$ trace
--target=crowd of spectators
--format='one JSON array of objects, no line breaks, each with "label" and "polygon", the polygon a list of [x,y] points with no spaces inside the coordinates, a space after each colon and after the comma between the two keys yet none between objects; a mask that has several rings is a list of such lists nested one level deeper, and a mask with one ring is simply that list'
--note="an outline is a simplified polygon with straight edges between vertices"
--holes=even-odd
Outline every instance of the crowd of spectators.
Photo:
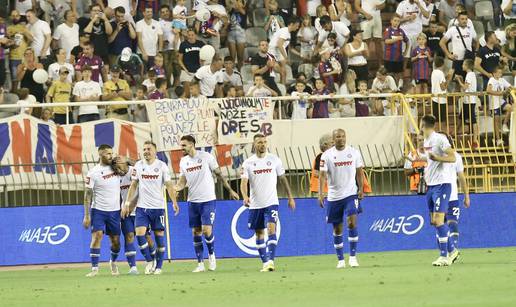
[{"label": "crowd of spectators", "polygon": [[[487,16],[477,1],[435,0],[332,0],[194,0],[12,0],[10,13],[0,13],[0,66],[0,82],[4,103],[19,100],[20,105],[29,102],[72,102],[89,101],[123,101],[148,99],[206,97],[237,97],[292,96],[298,99],[277,105],[275,115],[294,119],[384,115],[399,114],[398,107],[386,99],[367,98],[370,93],[444,93],[448,91],[486,91],[496,99],[491,99],[489,108],[499,119],[500,132],[506,132],[511,108],[509,100],[503,98],[513,83],[499,81],[516,72],[516,0],[480,0],[490,8],[491,16]],[[51,109],[25,108],[19,110],[38,117],[42,116],[59,124],[90,121],[105,117],[137,121],[148,121],[144,106],[121,106],[68,108],[56,107]],[[433,97],[432,110],[440,120],[446,120],[447,99]],[[360,94],[359,98],[314,100],[307,98],[311,95]],[[212,59],[202,61],[199,50],[206,45],[212,45],[216,52]],[[34,81],[34,72],[40,68],[48,71],[49,79],[44,85]],[[470,119],[475,116],[477,99],[463,99]],[[468,71],[481,76],[482,82],[477,82]]]}]

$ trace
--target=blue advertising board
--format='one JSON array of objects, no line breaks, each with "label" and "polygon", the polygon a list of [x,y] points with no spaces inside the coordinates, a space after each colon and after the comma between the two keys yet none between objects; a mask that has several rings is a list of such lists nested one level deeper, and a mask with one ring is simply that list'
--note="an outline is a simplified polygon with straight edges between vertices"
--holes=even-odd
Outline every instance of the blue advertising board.
[{"label": "blue advertising board", "polygon": [[[83,206],[59,206],[8,208],[0,209],[0,240],[3,251],[0,255],[0,265],[12,265],[73,262],[89,262],[89,251],[90,231],[82,227]],[[388,197],[369,197],[362,201],[364,211],[359,217],[359,252],[426,249],[436,248],[434,228],[428,223],[428,214],[424,198],[420,196],[390,196]],[[460,223],[460,244],[461,248],[516,246],[516,193],[472,194],[472,206],[468,209],[462,209]],[[319,207],[316,199],[296,199],[297,207],[295,211],[288,210],[285,199],[281,201],[280,209],[279,242],[277,252],[278,256],[289,256],[323,254],[333,253],[332,229],[325,221],[325,210]],[[218,257],[252,257],[256,255],[253,233],[247,229],[247,210],[237,201],[218,201],[215,225],[216,251]],[[169,212],[172,259],[194,258],[191,231],[188,227],[187,204],[182,202],[180,215],[176,216]],[[109,260],[109,240],[106,236],[102,244],[101,261]],[[121,252],[121,262],[125,258]]]}]

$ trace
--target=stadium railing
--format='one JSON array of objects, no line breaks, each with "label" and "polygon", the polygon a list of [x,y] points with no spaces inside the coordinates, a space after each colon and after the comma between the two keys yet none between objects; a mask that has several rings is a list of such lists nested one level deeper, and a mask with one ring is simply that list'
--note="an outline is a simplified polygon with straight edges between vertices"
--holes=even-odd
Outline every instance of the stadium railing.
[{"label": "stadium railing", "polygon": [[[441,96],[446,99],[445,107],[446,121],[440,121],[440,130],[450,134],[459,153],[463,155],[467,180],[471,191],[478,192],[516,191],[516,164],[514,158],[515,149],[511,152],[504,146],[498,147],[492,130],[494,119],[489,112],[488,101],[484,93],[472,93],[466,95],[480,97],[478,119],[480,123],[479,136],[480,143],[478,148],[473,148],[471,135],[464,133],[463,128],[469,124],[460,115],[462,100],[467,93],[453,93]],[[431,98],[440,98],[429,94],[417,95],[385,94],[383,95],[370,95],[371,100],[385,100],[385,109],[394,115],[404,116],[402,128],[405,139],[405,145],[399,148],[379,146],[372,144],[358,147],[363,157],[378,161],[379,165],[366,167],[366,173],[372,189],[372,195],[399,195],[410,194],[409,182],[403,171],[404,158],[398,159],[417,147],[418,119],[427,114],[434,114],[435,110],[431,102]],[[82,203],[85,172],[97,163],[95,157],[82,160],[83,173],[79,175],[69,174],[65,176],[59,175],[48,178],[32,173],[11,172],[8,176],[0,176],[0,207],[58,204],[71,204]],[[292,148],[275,154],[292,157],[291,161],[297,161],[296,165],[288,165],[287,177],[297,197],[308,197],[313,195],[310,191],[310,180],[312,173],[313,162],[320,149],[315,146],[308,146],[304,148]],[[64,106],[69,108],[87,105],[147,104],[153,101],[106,102],[96,102],[35,104],[31,107],[49,107]],[[229,166],[224,166],[223,171],[235,189],[239,188],[239,177],[237,172]],[[316,100],[327,99],[339,102],[343,99],[355,99],[363,96],[357,95],[336,95],[332,96],[311,96],[306,99]],[[284,104],[299,98],[289,96],[270,98],[279,102],[279,117],[283,118]],[[1,160],[0,167],[19,168],[25,166],[47,166],[48,162],[28,165]],[[234,153],[234,159],[244,159],[252,154],[245,148],[241,148]],[[217,184],[217,195],[223,198],[225,192],[222,186]],[[22,107],[17,105],[0,105],[0,109],[17,108]],[[511,123],[513,126],[516,118],[513,112]],[[511,98],[515,101],[515,92],[511,92]],[[59,163],[62,166],[79,163]],[[516,140],[511,140],[510,144],[514,147]],[[176,180],[178,174],[174,174]]]}]

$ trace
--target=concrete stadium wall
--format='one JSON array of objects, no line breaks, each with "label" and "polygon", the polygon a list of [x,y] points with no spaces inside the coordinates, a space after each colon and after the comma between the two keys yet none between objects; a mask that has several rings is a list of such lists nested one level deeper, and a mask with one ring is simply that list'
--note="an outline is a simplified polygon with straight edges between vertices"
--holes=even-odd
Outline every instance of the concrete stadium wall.
[{"label": "concrete stadium wall", "polygon": [[[0,265],[13,265],[76,262],[89,262],[90,231],[81,227],[83,206],[71,205],[64,206],[28,207],[0,209],[0,241],[2,245],[0,256]],[[420,196],[391,196],[389,197],[369,197],[362,201],[364,211],[359,217],[359,252],[428,249],[436,248],[434,229],[428,223],[428,212],[424,197]],[[472,208],[462,209],[460,217],[460,248],[516,246],[516,193],[472,194]],[[330,226],[325,223],[325,211],[319,208],[316,198],[297,199],[297,209],[293,213],[287,208],[285,199],[281,201],[280,212],[280,235],[277,255],[282,256],[329,254],[334,252]],[[247,228],[247,209],[241,207],[241,202],[229,201],[218,201],[217,206],[217,215],[215,223],[216,251],[218,257],[254,257],[256,253],[253,235]],[[181,213],[176,217],[170,212],[171,251],[172,259],[185,259],[194,257],[191,234],[188,224],[187,208],[185,203],[181,203]],[[109,258],[109,243],[106,237],[103,242],[101,260],[106,262]],[[120,261],[126,260],[121,252]],[[345,245],[346,253],[349,248]]]}]

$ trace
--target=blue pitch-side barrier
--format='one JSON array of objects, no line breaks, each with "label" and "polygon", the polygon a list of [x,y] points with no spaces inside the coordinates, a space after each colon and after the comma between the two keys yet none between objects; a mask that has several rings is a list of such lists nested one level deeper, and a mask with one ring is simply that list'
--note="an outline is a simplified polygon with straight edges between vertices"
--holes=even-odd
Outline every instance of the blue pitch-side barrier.
[{"label": "blue pitch-side barrier", "polygon": [[[90,232],[82,227],[83,206],[48,206],[0,209],[0,242],[2,249],[0,256],[0,265],[11,265],[74,262],[89,262],[89,250]],[[428,214],[424,199],[420,196],[393,196],[391,197],[368,197],[362,203],[365,212],[359,216],[359,252],[365,252],[436,248],[434,229],[428,224]],[[461,211],[460,232],[460,245],[462,248],[516,246],[516,193],[472,194],[472,207]],[[318,206],[315,199],[298,199],[296,212],[292,212],[287,208],[286,201],[282,200],[280,210],[280,235],[277,255],[282,256],[325,254],[334,253],[331,226],[325,223],[325,211]],[[218,201],[215,225],[216,251],[218,257],[251,257],[255,254],[253,234],[247,228],[247,210],[241,207],[241,202],[233,201]],[[194,258],[191,234],[188,224],[186,204],[182,203],[180,216],[175,217],[169,212],[170,218],[172,255],[173,259]],[[101,260],[109,259],[108,238],[104,237]],[[120,261],[125,261],[122,248]]]}]

